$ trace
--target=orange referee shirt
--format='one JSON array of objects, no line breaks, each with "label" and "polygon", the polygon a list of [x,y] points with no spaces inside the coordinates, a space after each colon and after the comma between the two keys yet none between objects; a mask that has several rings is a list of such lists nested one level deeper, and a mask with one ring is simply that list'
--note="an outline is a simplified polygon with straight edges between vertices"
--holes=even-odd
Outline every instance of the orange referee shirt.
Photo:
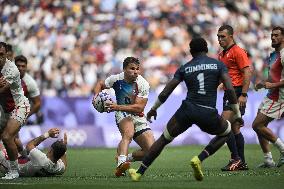
[{"label": "orange referee shirt", "polygon": [[225,64],[228,69],[228,72],[231,78],[233,86],[242,86],[243,80],[243,75],[241,70],[246,67],[249,67],[250,65],[250,61],[249,59],[246,51],[238,46],[239,45],[233,44],[229,49],[225,50],[224,50],[218,54],[218,59]]}]

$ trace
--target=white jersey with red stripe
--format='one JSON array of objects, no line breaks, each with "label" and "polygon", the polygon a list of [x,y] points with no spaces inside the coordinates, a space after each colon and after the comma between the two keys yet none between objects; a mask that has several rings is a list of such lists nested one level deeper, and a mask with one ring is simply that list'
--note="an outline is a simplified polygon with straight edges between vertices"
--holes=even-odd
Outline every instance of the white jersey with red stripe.
[{"label": "white jersey with red stripe", "polygon": [[[62,175],[65,171],[65,166],[62,160],[60,159],[55,163],[50,160],[46,155],[46,154],[36,148],[35,148],[30,151],[29,156],[28,155],[29,160],[19,162],[21,161],[18,158],[19,166],[19,172],[20,176],[26,177],[39,176],[45,176]],[[9,162],[6,150],[4,148],[0,153],[0,161],[2,166],[4,166],[5,170],[3,171],[7,171],[9,168]],[[7,172],[2,172],[5,173]]]},{"label": "white jersey with red stripe", "polygon": [[28,98],[32,98],[40,95],[40,91],[38,86],[35,80],[27,73],[25,73],[24,77],[22,79],[22,87],[24,91],[24,95]]},{"label": "white jersey with red stripe", "polygon": [[[269,61],[269,69],[270,67],[269,73],[269,77],[268,81],[274,83],[276,83],[284,80],[284,47],[279,54],[279,52],[274,52],[270,54]],[[270,99],[274,101],[283,102],[284,102],[284,87],[279,87],[281,88],[277,88],[269,89],[267,96]]]},{"label": "white jersey with red stripe", "polygon": [[24,92],[21,84],[20,73],[17,67],[14,62],[9,61],[11,60],[6,59],[6,62],[1,71],[1,74],[4,78],[10,85],[10,88],[3,93],[0,94],[1,98],[0,102],[5,112],[11,112],[17,107],[25,105],[29,105],[28,99],[24,96]]},{"label": "white jersey with red stripe", "polygon": [[28,158],[29,156],[30,161],[27,161],[29,162],[23,164],[19,164],[19,172],[20,176],[46,176],[59,175],[63,174],[65,170],[65,166],[62,160],[60,159],[55,163],[54,163],[47,157],[45,153],[36,148],[35,148],[30,151]]}]

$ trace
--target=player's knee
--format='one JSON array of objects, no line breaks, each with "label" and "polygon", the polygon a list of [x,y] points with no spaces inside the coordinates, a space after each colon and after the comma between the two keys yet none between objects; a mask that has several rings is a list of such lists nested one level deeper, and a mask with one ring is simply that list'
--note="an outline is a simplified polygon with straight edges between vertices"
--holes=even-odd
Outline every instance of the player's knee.
[{"label": "player's knee", "polygon": [[175,138],[171,136],[167,128],[166,127],[163,133],[164,138],[170,142]]},{"label": "player's knee", "polygon": [[265,127],[263,123],[262,123],[256,119],[256,120],[253,121],[252,126],[253,130],[257,133],[261,130],[262,127]]},{"label": "player's knee", "polygon": [[226,130],[222,133],[217,136],[224,136],[228,135],[231,131],[231,123],[227,120],[226,119],[227,123],[227,127]]},{"label": "player's knee", "polygon": [[256,133],[260,130],[259,129],[258,126],[254,124],[253,123],[252,128]]},{"label": "player's knee", "polygon": [[257,124],[253,124],[252,126],[253,130],[257,133],[261,132],[259,131],[261,130],[259,125]]},{"label": "player's knee", "polygon": [[121,140],[125,142],[130,144],[132,141],[132,136],[127,135],[123,135]]}]

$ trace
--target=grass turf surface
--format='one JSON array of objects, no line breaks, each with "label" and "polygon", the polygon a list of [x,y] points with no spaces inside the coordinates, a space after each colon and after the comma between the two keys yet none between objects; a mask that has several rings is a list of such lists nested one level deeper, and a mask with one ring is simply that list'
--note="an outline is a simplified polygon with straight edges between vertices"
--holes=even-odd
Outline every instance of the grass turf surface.
[{"label": "grass turf surface", "polygon": [[[63,176],[55,177],[47,177],[41,178],[37,177],[31,178],[21,178],[10,181],[0,180],[0,189],[17,188],[33,188],[37,189],[54,188],[62,189],[69,188],[73,189],[94,188],[137,189],[148,189],[152,188],[163,189],[189,188],[194,189],[216,188],[221,189],[263,189],[284,189],[284,164],[281,168],[265,169],[254,168],[264,160],[259,145],[246,145],[246,154],[247,162],[250,168],[250,171],[225,172],[221,172],[220,168],[226,164],[228,160],[229,154],[227,147],[224,147],[214,155],[203,162],[203,171],[205,176],[203,181],[199,182],[194,179],[192,170],[190,166],[190,160],[194,155],[198,155],[204,146],[201,146],[166,147],[162,153],[147,171],[140,182],[132,182],[129,177],[117,178],[114,175],[115,162],[114,157],[116,149],[68,149],[68,168]],[[272,153],[276,162],[279,158],[279,154],[274,147]],[[139,163],[133,163],[132,168],[138,168]]]}]

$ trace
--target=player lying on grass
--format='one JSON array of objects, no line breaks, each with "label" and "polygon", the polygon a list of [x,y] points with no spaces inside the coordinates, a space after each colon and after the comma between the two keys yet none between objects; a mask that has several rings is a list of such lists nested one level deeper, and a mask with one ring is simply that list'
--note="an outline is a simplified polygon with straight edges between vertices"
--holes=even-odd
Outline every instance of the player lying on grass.
[{"label": "player lying on grass", "polygon": [[[28,155],[29,160],[19,165],[19,171],[20,177],[46,176],[62,175],[65,171],[67,166],[66,152],[67,148],[67,136],[64,132],[64,140],[58,140],[53,143],[48,150],[46,154],[36,148],[39,144],[48,138],[57,138],[60,132],[58,128],[52,128],[47,132],[40,136],[28,142],[26,149],[29,154]],[[7,159],[2,151],[0,154],[0,160],[1,172],[4,173],[9,171],[10,167]]]}]

